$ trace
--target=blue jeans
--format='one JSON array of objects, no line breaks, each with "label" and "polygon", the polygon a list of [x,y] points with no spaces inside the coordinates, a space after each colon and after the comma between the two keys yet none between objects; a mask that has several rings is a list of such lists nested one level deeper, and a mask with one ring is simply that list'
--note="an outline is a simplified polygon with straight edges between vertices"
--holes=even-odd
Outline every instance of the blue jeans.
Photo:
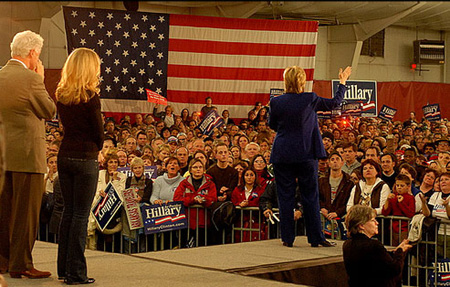
[{"label": "blue jeans", "polygon": [[58,157],[58,172],[62,195],[64,202],[64,208],[59,231],[59,238],[57,266],[59,277],[65,277],[70,280],[76,282],[88,280],[86,261],[84,254],[86,241],[88,220],[93,199],[95,194],[98,181],[99,169],[97,160],[76,159],[72,158]]}]

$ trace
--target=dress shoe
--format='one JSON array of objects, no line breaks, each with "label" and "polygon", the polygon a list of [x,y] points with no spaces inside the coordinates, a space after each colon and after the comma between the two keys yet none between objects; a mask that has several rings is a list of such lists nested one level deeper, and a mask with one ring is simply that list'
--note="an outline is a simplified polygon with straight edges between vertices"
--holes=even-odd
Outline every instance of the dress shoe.
[{"label": "dress shoe", "polygon": [[47,278],[51,276],[51,273],[46,271],[40,271],[34,268],[32,268],[32,269],[20,272],[10,272],[10,277],[13,278],[21,278],[22,275],[31,279],[34,279]]},{"label": "dress shoe", "polygon": [[283,242],[283,246],[289,247],[293,247],[293,243],[291,243]]},{"label": "dress shoe", "polygon": [[331,242],[327,240],[322,241],[324,242],[316,243],[311,243],[311,247],[318,247],[320,245],[324,247],[332,247],[336,246],[336,243],[335,242]]},{"label": "dress shoe", "polygon": [[64,283],[68,285],[74,285],[87,284],[91,284],[95,282],[95,279],[93,278],[89,278],[84,281],[73,281],[69,279],[65,278],[67,279],[64,279]]}]

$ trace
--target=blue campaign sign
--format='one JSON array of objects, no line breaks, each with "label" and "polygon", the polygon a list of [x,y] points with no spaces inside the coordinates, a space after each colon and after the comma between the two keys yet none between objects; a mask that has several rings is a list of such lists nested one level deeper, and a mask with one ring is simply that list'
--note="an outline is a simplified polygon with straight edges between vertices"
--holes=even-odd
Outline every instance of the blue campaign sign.
[{"label": "blue campaign sign", "polygon": [[347,103],[342,105],[342,116],[355,116],[360,117],[362,112],[362,104],[358,102],[353,102],[351,103]]},{"label": "blue campaign sign", "polygon": [[[144,176],[147,178],[152,179],[156,179],[157,175],[157,166],[145,166],[144,169]],[[121,167],[117,169],[119,172],[123,173],[128,177],[130,177],[134,175],[130,167]]]},{"label": "blue campaign sign", "polygon": [[270,98],[269,98],[270,100],[274,97],[281,95],[285,93],[285,90],[281,88],[270,88]]},{"label": "blue campaign sign", "polygon": [[[347,81],[346,84],[347,90],[344,95],[343,104],[356,103],[361,103],[362,107],[361,117],[377,117],[377,85],[376,81]],[[333,98],[339,84],[339,80],[332,80],[332,92]]]},{"label": "blue campaign sign", "polygon": [[103,231],[107,226],[122,205],[122,201],[112,183],[109,183],[105,189],[106,197],[100,197],[94,205],[93,209],[90,211],[92,212],[100,230]]},{"label": "blue campaign sign", "polygon": [[330,111],[317,111],[317,115],[319,119],[330,119],[332,115],[332,112]]},{"label": "blue campaign sign", "polygon": [[431,104],[431,105],[427,105],[422,108],[423,109],[424,117],[429,121],[437,121],[441,120],[440,104]]},{"label": "blue campaign sign", "polygon": [[392,108],[385,105],[384,104],[380,111],[378,117],[384,120],[390,121],[392,122],[395,115],[397,111],[397,109]]},{"label": "blue campaign sign", "polygon": [[145,234],[150,234],[162,232],[175,230],[184,229],[188,227],[187,219],[185,211],[185,207],[181,201],[177,201],[171,202],[161,205],[158,204],[154,205],[144,205],[141,207],[144,224],[144,228]]},{"label": "blue campaign sign", "polygon": [[211,110],[205,117],[202,121],[198,126],[198,127],[202,133],[208,135],[208,136],[212,135],[213,132],[215,128],[218,128],[224,124],[224,120],[220,116],[216,110]]}]

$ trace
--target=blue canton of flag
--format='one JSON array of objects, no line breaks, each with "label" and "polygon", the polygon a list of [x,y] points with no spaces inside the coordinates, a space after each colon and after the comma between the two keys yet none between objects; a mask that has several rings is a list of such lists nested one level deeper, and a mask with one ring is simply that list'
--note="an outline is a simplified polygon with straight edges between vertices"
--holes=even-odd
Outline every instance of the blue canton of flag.
[{"label": "blue canton of flag", "polygon": [[151,218],[145,220],[145,224],[154,224],[155,223],[155,219]]},{"label": "blue canton of flag", "polygon": [[169,14],[162,14],[146,13],[112,10],[89,9],[74,7],[64,7],[63,10],[67,34],[68,50],[71,51],[76,48],[83,47],[94,49],[101,59],[101,98],[147,100],[146,88],[166,97],[167,93],[167,74],[169,31]]}]

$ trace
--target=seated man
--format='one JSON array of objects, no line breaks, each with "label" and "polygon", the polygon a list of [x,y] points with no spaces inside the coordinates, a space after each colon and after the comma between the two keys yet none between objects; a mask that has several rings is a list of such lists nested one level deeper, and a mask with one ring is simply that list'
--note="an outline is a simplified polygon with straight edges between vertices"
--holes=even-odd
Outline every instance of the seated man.
[{"label": "seated man", "polygon": [[351,180],[349,175],[343,172],[342,169],[344,162],[341,156],[338,152],[334,152],[329,155],[328,163],[330,170],[329,174],[325,177],[319,178],[319,197],[321,209],[321,214],[329,220],[343,217],[346,213],[346,205],[354,184]]}]

